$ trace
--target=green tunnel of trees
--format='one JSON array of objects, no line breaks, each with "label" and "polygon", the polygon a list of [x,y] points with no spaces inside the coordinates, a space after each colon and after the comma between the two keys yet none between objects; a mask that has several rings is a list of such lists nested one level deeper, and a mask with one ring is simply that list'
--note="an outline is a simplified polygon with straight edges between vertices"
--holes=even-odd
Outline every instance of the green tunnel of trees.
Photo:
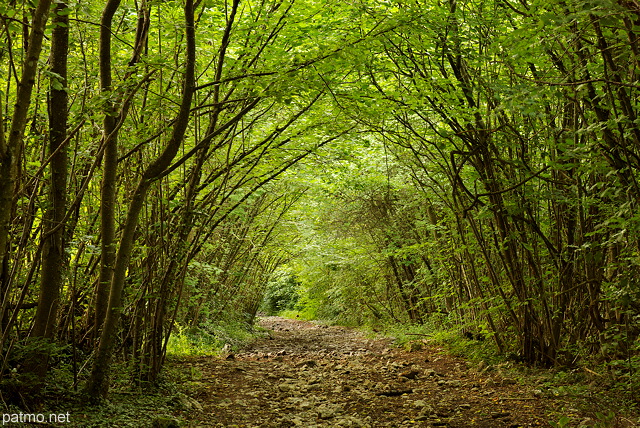
[{"label": "green tunnel of trees", "polygon": [[356,0],[347,2],[330,0],[37,1],[1,0],[0,5],[0,377],[4,400],[24,400],[25,391],[37,391],[55,358],[73,353],[74,381],[95,398],[107,395],[113,358],[128,360],[135,381],[154,382],[161,370],[174,326],[200,326],[230,315],[251,323],[271,283],[289,284],[304,290],[299,303],[323,316],[357,324],[382,322],[424,324],[437,319],[487,337],[501,353],[513,352],[526,363],[547,366],[575,363],[590,357],[614,364],[620,376],[633,376],[640,367],[640,117],[640,5],[628,0]]}]

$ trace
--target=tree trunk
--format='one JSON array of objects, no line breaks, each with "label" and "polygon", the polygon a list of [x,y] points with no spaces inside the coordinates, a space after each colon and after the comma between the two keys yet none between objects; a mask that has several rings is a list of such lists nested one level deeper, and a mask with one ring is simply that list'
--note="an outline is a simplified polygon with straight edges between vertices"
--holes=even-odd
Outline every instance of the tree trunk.
[{"label": "tree trunk", "polygon": [[[49,148],[51,159],[50,167],[51,171],[48,208],[44,216],[43,227],[42,265],[39,300],[32,335],[51,339],[54,331],[59,297],[64,277],[65,255],[64,235],[65,231],[64,219],[66,212],[67,150],[63,145],[66,137],[68,100],[66,88],[67,82],[67,67],[69,32],[68,27],[68,15],[64,13],[56,13],[54,17],[54,27],[52,36],[51,59],[51,71],[60,77],[52,77],[49,107],[49,127],[50,131]],[[63,3],[56,3],[56,12],[62,12],[67,6]]]},{"label": "tree trunk", "polygon": [[180,147],[189,122],[190,109],[194,91],[195,71],[195,37],[193,0],[187,0],[185,6],[187,57],[185,69],[185,80],[182,100],[179,113],[174,126],[171,138],[162,153],[145,170],[132,196],[116,257],[115,266],[110,288],[109,304],[101,334],[94,366],[86,387],[86,391],[93,400],[106,396],[108,389],[108,376],[118,323],[122,309],[122,297],[139,215],[143,207],[148,190],[154,180],[158,178],[170,164],[175,157]]},{"label": "tree trunk", "polygon": [[[106,315],[109,295],[109,287],[112,277],[116,251],[115,246],[115,213],[117,189],[117,173],[118,139],[116,107],[113,101],[109,100],[105,102],[105,115],[103,123],[104,159],[100,206],[101,220],[101,239],[100,272],[95,299],[95,312],[93,338],[98,338]],[[100,54],[99,59],[100,81],[101,91],[106,94],[112,89],[111,60],[111,30],[113,17],[120,5],[120,0],[109,0],[105,6],[101,19],[100,38]]]},{"label": "tree trunk", "polygon": [[[33,16],[27,51],[17,92],[8,140],[4,136],[0,136],[0,261],[4,261],[8,251],[9,237],[11,218],[19,161],[18,157],[22,146],[27,121],[27,117],[42,47],[42,42],[52,0],[40,0]],[[8,264],[3,262],[0,266],[0,278],[6,278],[9,273],[4,271]]]},{"label": "tree trunk", "polygon": [[[116,227],[115,220],[116,214],[117,192],[118,138],[120,125],[126,116],[128,111],[130,100],[125,96],[121,100],[111,101],[106,101],[105,110],[103,140],[105,145],[104,154],[103,179],[101,186],[101,259],[99,279],[96,292],[94,328],[93,338],[99,337],[101,328],[106,316],[108,305],[110,285],[112,280],[116,256]],[[100,82],[102,92],[108,94],[112,89],[111,30],[113,17],[120,5],[121,0],[109,0],[103,12],[101,22],[100,45]],[[149,28],[149,10],[147,2],[143,0],[140,5],[138,21],[136,31],[136,41],[131,59],[128,64],[131,68],[138,62],[146,41]],[[124,80],[128,79],[132,74],[130,70],[124,75]]]},{"label": "tree trunk", "polygon": [[[30,338],[43,338],[47,343],[55,336],[59,299],[64,279],[65,262],[64,225],[66,210],[67,154],[64,146],[67,132],[67,109],[68,99],[66,90],[67,78],[67,66],[69,33],[68,28],[68,15],[64,13],[55,13],[53,21],[54,25],[51,44],[51,72],[57,75],[51,78],[49,101],[49,136],[50,174],[48,195],[49,203],[43,219],[40,290],[34,323]],[[23,366],[24,373],[31,377],[27,384],[30,396],[36,393],[42,388],[49,366],[50,348],[46,347],[38,348],[29,355]],[[62,12],[67,6],[63,3],[57,3],[55,12]]]}]

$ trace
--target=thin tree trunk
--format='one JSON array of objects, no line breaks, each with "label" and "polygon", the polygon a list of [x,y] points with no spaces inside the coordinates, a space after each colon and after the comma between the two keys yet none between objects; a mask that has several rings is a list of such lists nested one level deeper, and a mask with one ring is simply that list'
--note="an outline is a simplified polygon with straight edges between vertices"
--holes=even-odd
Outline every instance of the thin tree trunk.
[{"label": "thin tree trunk", "polygon": [[[51,339],[54,331],[60,292],[62,287],[65,262],[64,239],[64,220],[66,212],[67,152],[63,145],[67,131],[67,110],[68,100],[66,88],[67,78],[67,64],[69,35],[68,24],[68,15],[64,13],[56,13],[54,17],[54,27],[52,35],[51,60],[51,71],[59,76],[59,82],[54,76],[50,92],[49,115],[49,127],[50,131],[49,146],[51,157],[50,169],[51,171],[49,195],[49,206],[44,216],[41,276],[39,300],[32,335]],[[55,12],[62,12],[67,6],[63,3],[57,3]]]},{"label": "thin tree trunk", "polygon": [[[100,274],[96,292],[94,328],[94,338],[98,337],[107,312],[110,286],[112,280],[116,256],[116,227],[115,223],[117,196],[117,176],[119,127],[127,114],[131,100],[124,96],[121,101],[108,101],[105,107],[104,128],[103,136],[105,145],[104,156],[103,179],[101,186],[101,257]],[[100,70],[101,90],[108,93],[112,88],[111,32],[112,20],[120,4],[121,0],[109,0],[102,15],[100,39]],[[149,29],[150,11],[147,2],[143,0],[140,5],[138,21],[136,31],[136,41],[129,67],[133,67],[139,60],[145,45]],[[124,75],[124,80],[128,79],[132,74],[131,69]]]},{"label": "thin tree trunk", "polygon": [[[118,146],[117,118],[116,109],[113,100],[105,101],[105,110],[103,137],[105,145],[100,207],[101,219],[101,239],[100,272],[95,299],[95,312],[93,338],[98,338],[106,315],[109,295],[109,287],[112,277],[116,251],[115,246],[115,236],[116,230],[115,219]],[[111,58],[111,30],[113,17],[120,5],[120,0],[108,0],[101,17],[99,67],[101,92],[106,93],[112,89]]]},{"label": "thin tree trunk", "polygon": [[[64,228],[66,209],[67,154],[64,146],[67,132],[67,110],[68,98],[65,88],[67,81],[67,65],[69,32],[68,27],[68,15],[64,13],[55,13],[53,21],[54,27],[52,32],[51,51],[51,72],[57,75],[51,78],[49,101],[49,132],[50,174],[48,195],[49,203],[43,219],[40,290],[34,323],[30,338],[43,338],[49,342],[55,335],[59,298],[64,278],[65,261]],[[26,383],[32,396],[42,388],[49,366],[50,349],[46,347],[39,347],[29,355],[23,365],[23,370],[33,381]],[[67,7],[65,3],[57,3],[54,11],[61,12]]]},{"label": "thin tree trunk", "polygon": [[0,278],[6,278],[9,273],[4,271],[8,266],[4,261],[8,251],[10,222],[18,170],[19,156],[23,142],[29,108],[40,56],[46,23],[49,15],[49,11],[52,0],[40,0],[34,12],[25,60],[22,69],[23,73],[18,85],[11,126],[7,140],[3,135],[0,139],[0,263]]},{"label": "thin tree trunk", "polygon": [[122,297],[126,276],[134,241],[139,215],[143,207],[148,190],[154,180],[158,178],[170,164],[175,157],[180,147],[189,122],[190,109],[194,91],[195,71],[195,37],[193,0],[187,0],[185,6],[187,57],[185,69],[185,80],[181,105],[179,114],[176,120],[171,138],[164,150],[145,170],[132,196],[116,258],[113,276],[111,283],[108,308],[103,326],[94,366],[86,387],[86,391],[92,399],[98,399],[107,395],[108,389],[108,376],[118,323],[122,309]]}]

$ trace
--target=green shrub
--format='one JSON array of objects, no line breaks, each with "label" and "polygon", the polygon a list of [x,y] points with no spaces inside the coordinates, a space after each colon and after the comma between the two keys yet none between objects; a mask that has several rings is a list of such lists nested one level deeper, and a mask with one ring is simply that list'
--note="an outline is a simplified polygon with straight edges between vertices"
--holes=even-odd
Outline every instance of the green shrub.
[{"label": "green shrub", "polygon": [[243,320],[230,319],[214,321],[205,322],[196,327],[186,328],[180,325],[176,326],[169,340],[167,348],[167,353],[173,355],[181,356],[192,355],[214,355],[218,354],[226,344],[231,349],[236,351],[260,334],[261,329],[253,326]]},{"label": "green shrub", "polygon": [[275,315],[286,310],[293,310],[299,299],[298,286],[299,285],[294,275],[287,272],[276,274],[268,284],[260,310],[269,315]]}]

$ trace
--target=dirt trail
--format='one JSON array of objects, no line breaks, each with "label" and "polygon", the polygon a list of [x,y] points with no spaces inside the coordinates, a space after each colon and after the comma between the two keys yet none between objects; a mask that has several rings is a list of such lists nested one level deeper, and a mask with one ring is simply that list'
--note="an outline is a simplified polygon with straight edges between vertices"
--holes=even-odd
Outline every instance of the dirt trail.
[{"label": "dirt trail", "polygon": [[465,363],[443,353],[440,348],[426,344],[409,351],[390,347],[390,340],[371,340],[355,330],[275,317],[261,319],[261,325],[272,331],[269,337],[258,340],[243,352],[224,359],[198,358],[188,362],[193,378],[189,383],[189,395],[194,404],[192,411],[184,415],[192,427],[402,427],[409,426],[432,427],[515,427],[548,426],[545,419],[545,400],[535,397],[530,389],[518,385],[514,379],[502,378],[495,372],[481,374],[477,371],[468,369]]}]

